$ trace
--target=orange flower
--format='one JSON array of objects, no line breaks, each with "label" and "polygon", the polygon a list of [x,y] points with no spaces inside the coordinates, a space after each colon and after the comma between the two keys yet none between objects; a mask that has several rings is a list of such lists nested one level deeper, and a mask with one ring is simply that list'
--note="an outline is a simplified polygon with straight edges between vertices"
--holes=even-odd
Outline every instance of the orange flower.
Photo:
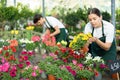
[{"label": "orange flower", "polygon": [[18,41],[16,40],[10,40],[9,43],[10,41],[10,46],[18,46]]},{"label": "orange flower", "polygon": [[55,46],[56,44],[56,42],[55,37],[52,36],[51,38],[49,34],[46,35],[45,34],[42,38],[42,42],[48,46]]}]

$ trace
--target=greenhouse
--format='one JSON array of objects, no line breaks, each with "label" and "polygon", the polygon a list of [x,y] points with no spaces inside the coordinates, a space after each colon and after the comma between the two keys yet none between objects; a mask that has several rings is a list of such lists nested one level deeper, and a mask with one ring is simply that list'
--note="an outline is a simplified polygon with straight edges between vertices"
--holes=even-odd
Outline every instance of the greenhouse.
[{"label": "greenhouse", "polygon": [[120,80],[120,0],[0,0],[0,80]]}]

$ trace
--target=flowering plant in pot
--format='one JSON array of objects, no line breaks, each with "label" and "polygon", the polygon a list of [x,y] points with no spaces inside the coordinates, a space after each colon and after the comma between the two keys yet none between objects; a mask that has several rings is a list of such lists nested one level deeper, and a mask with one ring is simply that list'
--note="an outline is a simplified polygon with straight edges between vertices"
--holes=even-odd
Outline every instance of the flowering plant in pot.
[{"label": "flowering plant in pot", "polygon": [[[41,62],[37,65],[41,68],[40,69],[45,71],[48,75],[50,74],[54,75],[57,79],[67,80],[71,80],[69,79],[74,80],[74,76],[65,68],[63,68],[61,67],[65,64],[64,63],[62,60],[58,59],[58,57],[56,55],[52,54],[52,56],[47,56],[44,60],[40,61]],[[50,53],[50,55],[51,55],[51,54]]]},{"label": "flowering plant in pot", "polygon": [[73,40],[71,41],[69,47],[73,49],[74,50],[79,50],[83,48],[89,38],[93,36],[89,33],[87,34],[81,33],[77,34],[79,35],[74,36]]},{"label": "flowering plant in pot", "polygon": [[56,40],[54,36],[51,37],[50,34],[46,34],[42,36],[41,39],[41,47],[47,51],[48,52],[54,52],[59,49],[58,48],[56,45]]},{"label": "flowering plant in pot", "polygon": [[95,76],[98,76],[99,71],[101,73],[105,71],[106,70],[108,70],[108,66],[106,65],[104,61],[101,57],[97,56],[93,58],[89,52],[86,56],[86,60],[84,62],[85,65],[90,67],[94,72]]},{"label": "flowering plant in pot", "polygon": [[83,65],[85,64],[80,63],[76,60],[72,60],[71,64],[70,62],[69,65],[71,68],[72,69],[75,71],[76,75],[75,74],[75,79],[80,79],[80,80],[84,79],[87,80],[91,80],[94,74],[93,71],[90,70]]},{"label": "flowering plant in pot", "polygon": [[38,66],[34,66],[30,65],[30,66],[24,68],[21,72],[21,79],[19,80],[26,80],[24,79],[33,80],[38,80],[40,75],[38,75],[42,73],[41,72]]},{"label": "flowering plant in pot", "polygon": [[22,51],[19,53],[17,53],[18,44],[17,42],[13,43],[12,39],[10,42],[10,45],[6,46],[3,46],[0,51],[0,56],[1,54],[0,61],[0,71],[1,77],[0,75],[1,80],[17,80],[21,78],[21,72],[23,69],[31,64],[31,63],[30,59],[31,60],[34,53],[35,52],[29,51],[25,51],[27,50]]}]

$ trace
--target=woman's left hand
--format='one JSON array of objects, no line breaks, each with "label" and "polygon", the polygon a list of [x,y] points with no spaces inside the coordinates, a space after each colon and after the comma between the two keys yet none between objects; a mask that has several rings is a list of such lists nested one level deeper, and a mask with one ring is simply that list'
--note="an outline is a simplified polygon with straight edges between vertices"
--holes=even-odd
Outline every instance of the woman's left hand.
[{"label": "woman's left hand", "polygon": [[89,37],[89,42],[93,43],[91,42],[95,42],[99,39],[95,37],[91,37],[90,39]]}]

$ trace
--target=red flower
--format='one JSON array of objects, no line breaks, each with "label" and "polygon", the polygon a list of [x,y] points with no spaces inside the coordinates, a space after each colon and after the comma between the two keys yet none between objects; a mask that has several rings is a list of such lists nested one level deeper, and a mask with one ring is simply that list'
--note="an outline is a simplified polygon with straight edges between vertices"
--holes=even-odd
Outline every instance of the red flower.
[{"label": "red flower", "polygon": [[0,54],[2,54],[2,52],[4,51],[0,50]]},{"label": "red flower", "polygon": [[5,55],[7,58],[9,56],[9,52],[6,52]]},{"label": "red flower", "polygon": [[4,50],[8,50],[10,48],[8,46],[4,46],[3,49]]},{"label": "red flower", "polygon": [[12,52],[16,52],[16,48],[15,47],[11,47]]}]

